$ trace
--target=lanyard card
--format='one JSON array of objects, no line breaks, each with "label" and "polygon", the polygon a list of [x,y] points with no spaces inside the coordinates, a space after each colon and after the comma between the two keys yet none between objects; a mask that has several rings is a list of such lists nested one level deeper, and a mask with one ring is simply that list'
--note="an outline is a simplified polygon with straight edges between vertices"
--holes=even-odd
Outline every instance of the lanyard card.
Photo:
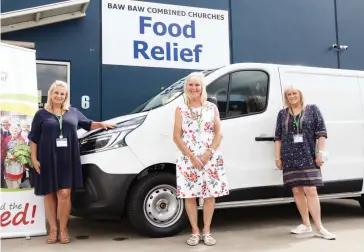
[{"label": "lanyard card", "polygon": [[59,147],[67,147],[67,138],[64,138],[60,139],[62,138],[57,138],[56,141],[56,146]]},{"label": "lanyard card", "polygon": [[302,143],[303,141],[303,135],[301,134],[297,134],[293,136],[294,143]]}]

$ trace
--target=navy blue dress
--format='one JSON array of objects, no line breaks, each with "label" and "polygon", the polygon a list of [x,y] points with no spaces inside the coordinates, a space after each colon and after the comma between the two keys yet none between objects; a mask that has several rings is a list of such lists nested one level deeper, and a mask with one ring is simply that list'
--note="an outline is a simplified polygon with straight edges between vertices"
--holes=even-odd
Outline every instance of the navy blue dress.
[{"label": "navy blue dress", "polygon": [[80,150],[77,135],[77,130],[78,126],[88,131],[90,130],[92,120],[87,119],[78,109],[70,107],[62,116],[62,128],[63,138],[67,138],[67,147],[57,147],[56,140],[60,135],[59,119],[53,114],[44,109],[38,110],[35,115],[32,122],[31,131],[28,138],[37,145],[37,155],[40,166],[40,174],[34,172],[34,186],[36,195],[45,195],[49,193],[56,192],[61,189],[74,188],[82,187],[83,183],[80,156]]},{"label": "navy blue dress", "polygon": [[[298,143],[294,143],[293,137],[297,132],[297,128],[294,122],[293,117],[288,111],[288,109],[283,109],[278,113],[275,134],[275,139],[281,141],[281,157],[283,169],[283,177],[285,185],[290,187],[319,186],[323,186],[324,184],[322,179],[321,168],[317,166],[315,162],[316,156],[316,149],[317,139],[322,136],[327,138],[327,132],[324,120],[319,108],[315,105],[307,105],[303,111],[300,122],[301,125],[299,134],[303,134],[303,142]],[[295,119],[299,120],[299,114]]]}]

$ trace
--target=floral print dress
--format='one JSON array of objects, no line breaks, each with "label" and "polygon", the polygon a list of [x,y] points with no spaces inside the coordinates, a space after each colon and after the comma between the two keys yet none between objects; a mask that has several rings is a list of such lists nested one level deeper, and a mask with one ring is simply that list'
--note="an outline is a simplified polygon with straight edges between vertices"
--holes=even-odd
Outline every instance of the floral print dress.
[{"label": "floral print dress", "polygon": [[[177,197],[182,198],[203,198],[224,196],[229,194],[226,172],[224,166],[223,156],[218,148],[206,165],[200,169],[196,169],[188,158],[182,152],[178,150],[178,154],[176,163],[177,167]],[[204,106],[196,108],[190,108],[185,104],[178,107],[180,109],[182,116],[182,140],[191,151],[198,157],[203,155],[212,143],[214,138],[214,119],[216,106],[212,103],[206,101]]]}]

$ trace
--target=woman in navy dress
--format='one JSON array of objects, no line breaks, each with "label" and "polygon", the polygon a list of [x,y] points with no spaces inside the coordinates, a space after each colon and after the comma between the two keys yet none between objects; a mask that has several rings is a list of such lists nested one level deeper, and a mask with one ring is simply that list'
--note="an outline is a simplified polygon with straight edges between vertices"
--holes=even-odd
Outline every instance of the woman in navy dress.
[{"label": "woman in navy dress", "polygon": [[327,132],[324,120],[319,108],[315,105],[304,105],[302,93],[300,90],[294,87],[289,87],[285,90],[284,95],[286,108],[281,110],[278,114],[275,135],[275,143],[276,165],[279,169],[283,169],[283,175],[284,183],[292,189],[296,204],[301,216],[303,223],[290,232],[294,234],[302,234],[312,232],[309,216],[309,211],[314,219],[317,232],[317,236],[330,240],[335,239],[335,235],[329,232],[323,227],[321,222],[320,203],[317,191],[317,186],[323,186],[321,170],[323,163],[322,155],[325,153],[325,143],[327,136]]},{"label": "woman in navy dress", "polygon": [[[31,155],[36,173],[34,179],[35,195],[44,195],[45,211],[50,228],[47,243],[51,244],[56,243],[58,239],[62,243],[69,243],[70,241],[67,229],[67,225],[70,213],[71,205],[70,194],[71,188],[78,188],[83,186],[79,144],[77,136],[77,130],[78,126],[88,131],[97,128],[111,128],[115,126],[101,122],[95,122],[87,118],[78,110],[69,106],[69,95],[67,84],[61,81],[55,81],[51,86],[48,92],[48,100],[45,108],[37,111],[33,119],[32,124],[31,131],[28,137],[30,141]],[[59,237],[58,238],[57,217],[57,212],[59,217],[60,227]]]}]

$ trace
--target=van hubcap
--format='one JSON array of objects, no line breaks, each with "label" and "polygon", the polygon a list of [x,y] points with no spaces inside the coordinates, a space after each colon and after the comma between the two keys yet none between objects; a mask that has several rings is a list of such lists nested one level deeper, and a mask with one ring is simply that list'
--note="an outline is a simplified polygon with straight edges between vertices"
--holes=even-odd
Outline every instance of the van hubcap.
[{"label": "van hubcap", "polygon": [[147,195],[144,201],[144,213],[147,220],[153,225],[157,227],[167,227],[171,226],[177,222],[181,216],[183,212],[184,204],[182,199],[177,199],[176,194],[176,190],[173,186],[167,185],[159,185],[150,190]]}]

